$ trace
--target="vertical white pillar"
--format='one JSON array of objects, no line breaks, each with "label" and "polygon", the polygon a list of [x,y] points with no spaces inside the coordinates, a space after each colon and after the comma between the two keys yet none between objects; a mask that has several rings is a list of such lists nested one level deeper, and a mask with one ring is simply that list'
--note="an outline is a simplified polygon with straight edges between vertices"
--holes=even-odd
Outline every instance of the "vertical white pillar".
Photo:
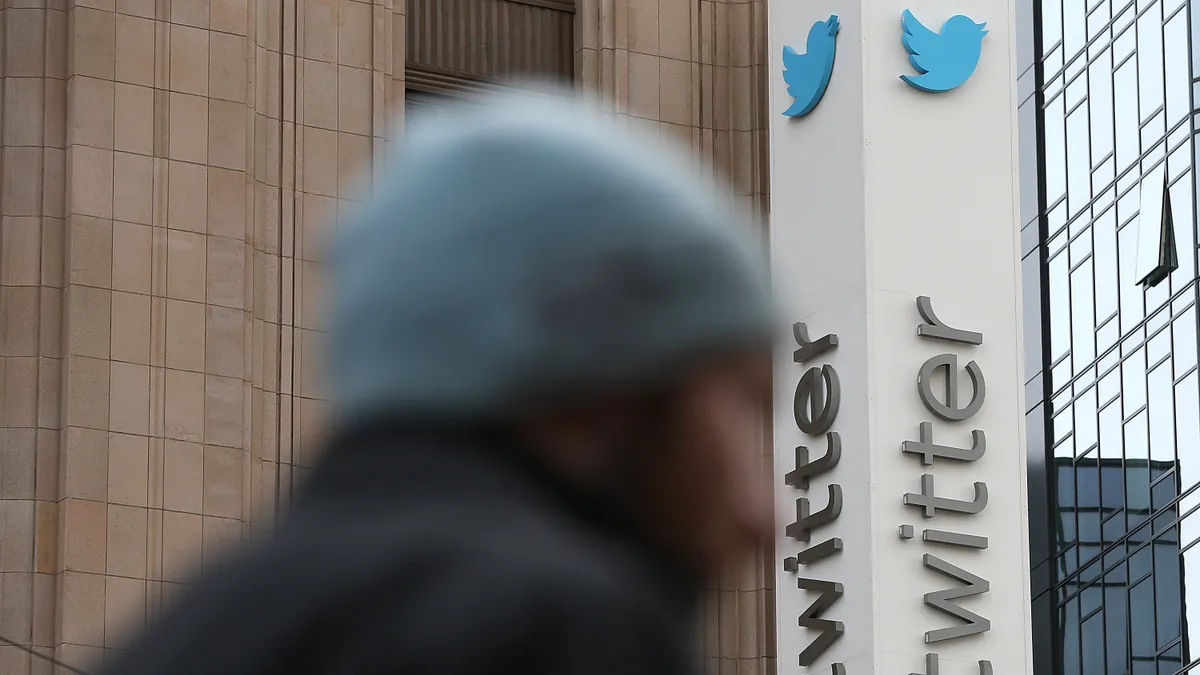
[{"label": "vertical white pillar", "polygon": [[[768,3],[771,125],[771,248],[776,280],[796,329],[778,359],[774,410],[778,651],[780,675],[835,672],[851,675],[958,675],[1032,672],[1023,408],[1015,85],[1014,4],[1009,0],[829,0],[819,3],[784,0]],[[902,41],[901,15],[906,10],[936,33],[955,14],[987,25],[977,69],[961,86],[937,94],[910,86],[900,75],[918,75]],[[801,54],[811,26],[834,15],[840,24],[834,68],[822,101],[803,118],[784,117],[794,100],[783,77],[785,44]],[[934,89],[953,77],[950,53],[970,52],[970,40],[949,31],[924,53],[921,65],[938,76]]]}]

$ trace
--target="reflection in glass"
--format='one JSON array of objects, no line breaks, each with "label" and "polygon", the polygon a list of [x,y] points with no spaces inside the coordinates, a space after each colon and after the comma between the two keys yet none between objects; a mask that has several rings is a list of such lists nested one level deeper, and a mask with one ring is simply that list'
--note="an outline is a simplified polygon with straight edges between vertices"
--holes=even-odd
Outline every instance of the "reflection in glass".
[{"label": "reflection in glass", "polygon": [[1124,672],[1124,667],[1128,662],[1128,609],[1127,596],[1128,580],[1124,563],[1113,569],[1106,575],[1105,584],[1106,646],[1106,655],[1107,663],[1112,664],[1114,672]]},{"label": "reflection in glass", "polygon": [[[1150,541],[1148,526],[1129,535],[1122,518],[1120,494],[1127,491],[1131,526],[1135,528],[1150,515],[1149,484],[1156,480],[1155,492],[1165,488],[1164,502],[1173,503],[1178,494],[1174,483],[1174,461],[1063,459],[1055,460],[1057,502],[1056,535],[1071,537],[1084,569],[1074,574],[1060,572],[1059,610],[1055,614],[1060,659],[1056,672],[1122,673],[1157,667],[1162,661],[1158,650],[1178,639],[1182,629],[1180,599],[1183,583],[1179,570],[1179,540],[1174,526]],[[1102,550],[1127,537],[1133,551],[1127,564],[1097,557]],[[1101,574],[1104,565],[1111,568]]]},{"label": "reflection in glass", "polygon": [[1131,658],[1136,672],[1137,664],[1153,664],[1156,652],[1154,620],[1154,586],[1152,577],[1147,577],[1130,588],[1129,594],[1130,628],[1131,638]]},{"label": "reflection in glass", "polygon": [[[1028,369],[1048,380],[1046,400],[1029,401],[1029,409],[1045,410],[1046,458],[1051,466],[1051,540],[1039,545],[1053,571],[1040,601],[1053,605],[1053,650],[1035,644],[1037,675],[1175,675],[1200,661],[1190,646],[1200,637],[1200,550],[1200,493],[1200,383],[1196,297],[1196,165],[1200,146],[1193,142],[1192,101],[1200,101],[1200,83],[1191,91],[1193,77],[1200,75],[1200,49],[1190,49],[1189,39],[1200,45],[1197,7],[1175,11],[1185,0],[1054,0],[1032,4],[1045,58],[1033,84],[1041,91],[1038,164],[1042,274],[1028,276],[1044,287],[1034,296],[1048,301],[1029,303],[1026,320],[1045,327],[1047,348]],[[1146,290],[1137,284],[1139,184],[1144,174],[1159,164],[1166,165],[1180,264],[1168,281]],[[1190,51],[1197,65],[1191,69],[1184,51]]]},{"label": "reflection in glass", "polygon": [[[1178,528],[1172,527],[1153,541],[1154,558],[1155,610],[1156,617],[1157,649],[1165,647],[1180,636],[1181,589],[1180,550],[1178,534]],[[1167,514],[1172,518],[1176,514]],[[1168,478],[1167,483],[1172,483]]]},{"label": "reflection in glass", "polygon": [[1186,631],[1184,642],[1183,659],[1185,663],[1189,663],[1200,655],[1196,653],[1196,646],[1200,644],[1200,547],[1192,546],[1182,555],[1183,614]]},{"label": "reflection in glass", "polygon": [[1088,675],[1103,675],[1105,671],[1105,664],[1106,652],[1104,648],[1104,612],[1100,611],[1087,618],[1083,623],[1081,633],[1081,645],[1083,672]]}]

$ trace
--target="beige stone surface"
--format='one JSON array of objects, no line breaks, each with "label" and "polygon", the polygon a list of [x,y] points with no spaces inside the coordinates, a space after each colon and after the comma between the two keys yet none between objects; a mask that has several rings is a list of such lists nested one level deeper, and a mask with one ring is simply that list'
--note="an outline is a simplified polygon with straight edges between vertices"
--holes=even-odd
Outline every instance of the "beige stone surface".
[{"label": "beige stone surface", "polygon": [[[5,28],[0,106],[0,480],[0,633],[33,650],[78,667],[93,668],[224,552],[272,525],[302,474],[318,457],[328,414],[320,375],[322,259],[326,240],[377,174],[403,123],[405,0],[67,0],[11,4],[0,10]],[[764,0],[576,0],[575,79],[619,122],[691,149],[699,170],[727,175],[742,206],[762,213],[766,186]],[[710,673],[772,673],[769,554],[722,578],[707,600],[702,634]],[[0,671],[7,675],[52,673],[46,662],[14,647],[0,647]]]}]

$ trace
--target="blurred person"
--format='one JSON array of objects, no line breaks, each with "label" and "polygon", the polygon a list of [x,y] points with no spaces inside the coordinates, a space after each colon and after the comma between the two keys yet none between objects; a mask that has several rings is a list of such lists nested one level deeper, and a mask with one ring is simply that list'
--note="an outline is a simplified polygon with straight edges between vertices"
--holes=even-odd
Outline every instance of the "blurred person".
[{"label": "blurred person", "polygon": [[569,101],[489,101],[418,126],[363,213],[341,233],[333,254],[329,362],[336,426],[329,448],[278,531],[207,577],[107,669],[114,675],[490,674],[670,675],[694,672],[699,655],[692,609],[704,582],[770,536],[772,505],[761,459],[762,415],[769,393],[772,316],[764,263],[746,225],[677,159],[648,149],[647,139],[615,133],[612,124]]}]

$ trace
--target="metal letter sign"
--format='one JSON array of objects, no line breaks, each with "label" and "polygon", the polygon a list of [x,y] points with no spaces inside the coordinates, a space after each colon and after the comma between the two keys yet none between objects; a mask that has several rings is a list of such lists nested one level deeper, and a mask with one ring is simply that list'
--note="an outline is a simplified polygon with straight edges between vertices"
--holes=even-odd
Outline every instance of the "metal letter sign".
[{"label": "metal letter sign", "polygon": [[809,541],[813,529],[833,522],[840,515],[842,508],[842,494],[841,485],[831,484],[827,486],[828,492],[828,502],[826,507],[814,513],[810,513],[809,499],[802,497],[798,498],[796,504],[797,514],[795,522],[787,526],[785,534],[803,542]]},{"label": "metal letter sign", "polygon": [[785,475],[785,485],[805,490],[809,488],[809,478],[830,470],[839,463],[841,455],[841,447],[840,436],[835,432],[828,432],[826,436],[827,442],[827,452],[818,459],[810,460],[807,446],[800,445],[795,448],[795,469]]},{"label": "metal letter sign", "polygon": [[972,430],[972,448],[963,448],[934,444],[932,440],[932,422],[921,422],[919,426],[919,441],[903,441],[902,446],[902,452],[921,455],[921,463],[926,466],[932,465],[935,457],[967,462],[972,462],[981,458],[986,451],[986,436],[982,430]]},{"label": "metal letter sign", "polygon": [[[952,421],[962,421],[974,415],[981,409],[986,396],[986,387],[984,378],[981,370],[974,360],[965,365],[973,386],[971,402],[965,407],[959,408],[959,389],[957,377],[957,358],[954,354],[944,353],[930,358],[921,367],[918,377],[918,390],[922,401],[929,410],[943,420]],[[938,400],[932,389],[932,377],[939,368],[945,368],[946,383],[944,403]]]},{"label": "metal letter sign", "polygon": [[[795,447],[795,468],[786,474],[784,480],[786,486],[808,492],[811,480],[832,471],[840,462],[842,447],[839,432],[831,430],[840,409],[840,383],[834,366],[827,364],[809,368],[797,382],[793,403],[794,419],[798,429],[809,437],[825,436],[827,447],[824,454],[811,460],[807,444]],[[837,582],[801,577],[796,580],[797,588],[818,595],[798,618],[799,626],[818,633],[800,653],[798,659],[801,666],[812,666],[844,633],[844,623],[823,616],[843,595],[843,586]],[[825,508],[812,512],[809,497],[801,496],[796,499],[796,521],[786,526],[786,535],[802,542],[809,542],[815,530],[836,521],[842,510],[843,497],[841,484],[829,483],[825,485],[827,500]],[[803,364],[837,348],[837,335],[829,334],[815,340],[810,340],[805,323],[795,323],[792,333],[798,346],[792,357],[797,364]],[[831,537],[806,548],[795,556],[786,558],[783,563],[785,571],[799,572],[800,568],[841,553],[844,547],[842,538]],[[845,666],[835,662],[831,667],[835,675],[845,675]]]},{"label": "metal letter sign", "polygon": [[[927,410],[941,420],[954,423],[968,420],[980,411],[986,399],[986,384],[982,369],[973,359],[964,366],[973,387],[969,403],[960,406],[958,356],[952,353],[940,353],[931,357],[919,368],[917,380],[918,395]],[[991,625],[988,619],[963,608],[951,601],[990,592],[988,581],[936,556],[925,553],[922,566],[966,584],[923,594],[923,604],[967,623],[925,632],[925,643],[955,639],[988,631]],[[943,512],[970,516],[982,512],[988,504],[988,489],[984,482],[974,482],[972,499],[958,499],[936,495],[934,473],[923,473],[920,477],[920,492],[903,494],[904,505],[919,509],[922,519],[933,519]],[[986,433],[979,429],[972,430],[969,449],[933,443],[933,421],[919,421],[919,440],[906,440],[901,445],[902,453],[918,457],[922,466],[933,467],[936,459],[965,463],[979,461],[987,452]],[[917,327],[918,337],[972,346],[983,344],[983,334],[950,327],[938,318],[928,297],[922,296],[917,299],[917,310],[923,320]],[[988,550],[988,537],[927,527],[923,532],[922,542],[969,551]],[[938,654],[929,652],[926,656],[926,675],[938,675]],[[944,395],[940,397],[934,390],[933,377],[944,371],[945,381]],[[915,539],[915,528],[910,524],[902,524],[898,532],[901,539]],[[991,675],[991,662],[979,661],[980,675]]]},{"label": "metal letter sign", "polygon": [[819,618],[822,613],[830,608],[845,593],[841,583],[799,578],[797,582],[798,588],[819,593],[818,598],[799,616],[798,623],[802,627],[821,632],[800,654],[799,661],[802,666],[812,665],[832,644],[844,634],[843,622]]},{"label": "metal letter sign", "polygon": [[964,620],[968,624],[926,632],[926,641],[928,643],[967,636],[990,630],[990,621],[949,601],[989,592],[990,582],[930,554],[924,554],[923,565],[940,573],[963,582],[967,586],[957,589],[948,589],[924,594],[924,603],[938,610]]},{"label": "metal letter sign", "polygon": [[961,500],[935,496],[933,474],[927,473],[921,476],[921,490],[920,494],[906,493],[903,500],[905,505],[924,508],[923,518],[933,518],[938,510],[975,515],[979,513],[987,506],[988,494],[986,483],[974,482],[974,497],[970,500]]},{"label": "metal letter sign", "polygon": [[840,384],[835,370],[829,365],[811,368],[803,375],[797,385],[793,403],[795,420],[799,429],[807,435],[818,435],[827,431],[832,425],[840,406]]}]

